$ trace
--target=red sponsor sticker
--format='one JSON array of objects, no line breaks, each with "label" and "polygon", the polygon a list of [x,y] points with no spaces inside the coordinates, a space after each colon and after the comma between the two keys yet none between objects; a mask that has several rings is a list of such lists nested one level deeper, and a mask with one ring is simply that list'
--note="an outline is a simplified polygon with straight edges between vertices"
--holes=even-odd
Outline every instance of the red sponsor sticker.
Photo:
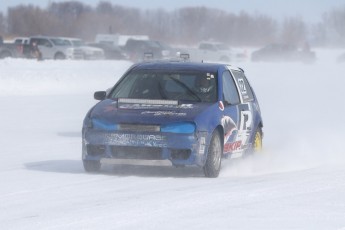
[{"label": "red sponsor sticker", "polygon": [[224,152],[232,152],[236,150],[240,149],[240,148],[242,144],[242,142],[240,141],[235,141],[237,142],[227,143],[224,145]]}]

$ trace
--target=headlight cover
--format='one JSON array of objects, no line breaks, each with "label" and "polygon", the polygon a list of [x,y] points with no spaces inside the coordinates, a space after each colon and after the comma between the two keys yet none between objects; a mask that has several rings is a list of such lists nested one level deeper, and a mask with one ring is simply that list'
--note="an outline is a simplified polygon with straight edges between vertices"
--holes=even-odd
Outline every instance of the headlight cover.
[{"label": "headlight cover", "polygon": [[179,133],[189,134],[194,133],[196,128],[194,123],[188,122],[184,122],[182,123],[175,123],[163,125],[161,125],[161,132]]},{"label": "headlight cover", "polygon": [[118,130],[118,124],[110,124],[102,120],[97,119],[93,118],[92,121],[92,127],[95,129],[97,129],[109,131],[114,131]]}]

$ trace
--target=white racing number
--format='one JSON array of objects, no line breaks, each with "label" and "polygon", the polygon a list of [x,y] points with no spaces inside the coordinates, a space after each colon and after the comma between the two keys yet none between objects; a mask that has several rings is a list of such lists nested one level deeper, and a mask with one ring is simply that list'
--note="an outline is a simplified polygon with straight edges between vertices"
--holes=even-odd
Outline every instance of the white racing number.
[{"label": "white racing number", "polygon": [[245,111],[241,111],[240,129],[240,135],[238,135],[239,140],[243,141],[242,142],[242,144],[247,144],[248,139],[250,131],[251,131],[253,120],[253,116],[251,111],[249,110],[243,110]]},{"label": "white racing number", "polygon": [[241,131],[245,131],[250,130],[250,129],[252,125],[252,115],[251,111],[247,110],[245,111],[241,111],[241,120],[240,129]]},{"label": "white racing number", "polygon": [[238,80],[238,84],[240,91],[242,95],[247,94],[247,92],[244,80],[242,79],[244,78],[239,78]]}]

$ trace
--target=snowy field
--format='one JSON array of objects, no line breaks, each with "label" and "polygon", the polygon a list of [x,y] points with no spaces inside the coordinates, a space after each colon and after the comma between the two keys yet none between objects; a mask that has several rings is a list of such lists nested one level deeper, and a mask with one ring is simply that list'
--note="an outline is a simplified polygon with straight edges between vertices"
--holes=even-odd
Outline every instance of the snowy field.
[{"label": "snowy field", "polygon": [[216,179],[205,178],[200,168],[191,168],[108,166],[99,174],[85,174],[81,161],[81,129],[84,116],[90,107],[96,103],[93,97],[93,91],[110,88],[132,63],[122,61],[45,61],[6,59],[0,61],[0,105],[1,123],[0,136],[1,140],[0,191],[0,229],[30,230],[47,229],[193,229],[216,229],[275,230],[280,229],[345,230],[345,121],[344,89],[345,85],[345,63],[340,64],[335,61],[341,51],[331,50],[317,50],[318,60],[313,64],[291,63],[257,63],[245,62],[233,64],[245,69],[247,76],[255,90],[260,103],[264,121],[264,151],[261,155],[243,160],[224,161],[220,177]]}]

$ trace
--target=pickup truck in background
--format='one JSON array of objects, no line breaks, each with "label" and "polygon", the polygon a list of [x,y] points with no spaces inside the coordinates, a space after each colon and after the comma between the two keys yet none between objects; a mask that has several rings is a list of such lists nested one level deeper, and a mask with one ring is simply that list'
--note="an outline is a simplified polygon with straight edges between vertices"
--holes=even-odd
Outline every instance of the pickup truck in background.
[{"label": "pickup truck in background", "polygon": [[13,43],[5,42],[4,42],[2,37],[0,37],[0,59],[6,58],[9,57],[21,57],[22,55],[22,45]]},{"label": "pickup truck in background", "polygon": [[84,41],[82,39],[76,38],[65,37],[61,37],[61,38],[69,47],[66,51],[66,58],[71,59],[78,59],[93,60],[104,59],[105,57],[103,49],[86,45]]},{"label": "pickup truck in background", "polygon": [[28,58],[32,57],[31,51],[32,51],[33,44],[36,43],[36,44],[42,55],[42,59],[50,59],[59,60],[66,59],[66,51],[69,47],[63,40],[63,39],[57,37],[39,36],[32,36],[34,37],[29,37],[29,39],[28,46],[24,46],[23,52],[24,56],[28,57]]},{"label": "pickup truck in background", "polygon": [[198,46],[197,48],[189,48],[181,51],[184,52],[189,53],[190,57],[191,60],[199,62],[200,61],[206,61],[225,62],[242,61],[246,59],[247,58],[246,51],[238,50],[231,49],[227,44],[219,42],[201,42]]}]

